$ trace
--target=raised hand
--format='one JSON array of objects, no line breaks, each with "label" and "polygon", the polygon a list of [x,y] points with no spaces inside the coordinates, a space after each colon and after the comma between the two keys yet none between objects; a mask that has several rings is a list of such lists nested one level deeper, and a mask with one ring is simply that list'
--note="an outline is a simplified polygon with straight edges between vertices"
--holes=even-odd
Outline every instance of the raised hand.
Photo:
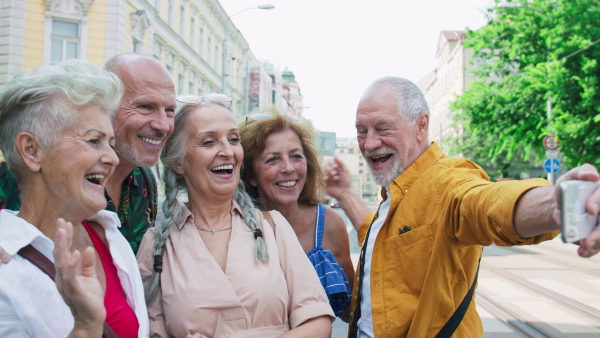
[{"label": "raised hand", "polygon": [[95,272],[95,263],[96,258],[95,251],[92,247],[87,247],[82,254],[77,250],[71,251],[73,240],[73,225],[60,217],[56,223],[55,247],[53,253],[55,261],[56,273],[55,279],[58,290],[71,310],[75,320],[75,327],[69,336],[86,337],[98,337],[102,335],[103,326],[106,316],[106,311],[104,305],[104,292]]},{"label": "raised hand", "polygon": [[7,264],[11,259],[10,255],[0,248],[0,265],[3,264]]},{"label": "raised hand", "polygon": [[351,181],[351,177],[349,171],[343,162],[339,158],[335,157],[325,165],[324,172],[324,178],[326,185],[327,193],[331,196],[339,200],[340,200],[345,193],[352,189]]}]

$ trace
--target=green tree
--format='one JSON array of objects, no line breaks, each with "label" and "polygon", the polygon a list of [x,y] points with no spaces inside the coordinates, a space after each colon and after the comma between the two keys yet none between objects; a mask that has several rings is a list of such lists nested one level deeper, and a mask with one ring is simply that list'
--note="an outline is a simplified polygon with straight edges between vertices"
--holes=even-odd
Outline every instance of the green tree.
[{"label": "green tree", "polygon": [[[451,153],[464,155],[505,177],[515,174],[530,164],[540,165],[545,156],[542,140],[547,133],[557,135],[560,140],[561,159],[567,168],[588,162],[600,167],[600,66],[597,61],[600,57],[600,5],[599,0],[519,0],[511,3],[501,2],[489,10],[488,25],[476,31],[468,31],[465,47],[474,50],[475,80],[453,104],[455,125],[464,132],[450,141]],[[547,102],[549,97],[552,104],[552,119],[547,119]]]}]

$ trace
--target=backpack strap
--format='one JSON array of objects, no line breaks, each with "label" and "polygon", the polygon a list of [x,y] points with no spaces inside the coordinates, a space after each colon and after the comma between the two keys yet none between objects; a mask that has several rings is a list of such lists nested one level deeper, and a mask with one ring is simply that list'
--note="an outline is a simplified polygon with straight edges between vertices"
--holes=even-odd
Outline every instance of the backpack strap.
[{"label": "backpack strap", "polygon": [[475,277],[471,287],[455,312],[450,318],[446,324],[442,328],[436,336],[436,338],[442,338],[451,337],[461,322],[471,302],[475,290],[480,266],[481,256],[480,257]]},{"label": "backpack strap", "polygon": [[144,178],[145,183],[150,200],[150,211],[151,209],[150,221],[153,222],[156,220],[157,210],[158,206],[157,205],[157,184],[156,179],[152,170],[148,167],[139,167],[140,170]]}]

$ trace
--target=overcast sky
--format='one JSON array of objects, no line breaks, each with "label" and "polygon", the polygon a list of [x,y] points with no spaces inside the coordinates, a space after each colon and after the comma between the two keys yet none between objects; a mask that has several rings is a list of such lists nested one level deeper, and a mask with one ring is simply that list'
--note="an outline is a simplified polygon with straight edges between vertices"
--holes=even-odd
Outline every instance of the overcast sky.
[{"label": "overcast sky", "polygon": [[234,16],[232,20],[244,36],[256,58],[262,60],[269,60],[282,70],[286,67],[294,72],[304,98],[304,114],[319,130],[336,132],[338,137],[355,136],[354,120],[357,103],[365,88],[378,77],[389,75],[404,77],[416,83],[436,67],[437,63],[435,56],[440,30],[464,30],[468,27],[479,28],[485,21],[484,10],[493,4],[493,0],[293,0],[220,0],[221,5],[230,15],[247,8],[269,3],[274,4],[276,8],[272,10],[249,10]]}]

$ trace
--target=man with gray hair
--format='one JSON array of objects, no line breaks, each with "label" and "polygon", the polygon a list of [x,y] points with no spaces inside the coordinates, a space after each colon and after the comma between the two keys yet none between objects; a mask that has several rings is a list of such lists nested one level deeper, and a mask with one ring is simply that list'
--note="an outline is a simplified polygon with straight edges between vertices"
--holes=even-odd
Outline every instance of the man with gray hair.
[{"label": "man with gray hair", "polygon": [[[376,213],[372,213],[351,186],[349,171],[336,157],[326,166],[327,193],[337,199],[357,230],[359,243],[362,247],[351,307],[350,337],[451,337],[483,337],[483,326],[475,307],[473,297],[483,245],[518,245],[533,244],[554,238],[560,228],[559,189],[542,179],[534,179],[493,183],[479,166],[463,158],[448,158],[437,143],[428,141],[429,111],[425,98],[416,85],[404,78],[384,77],[374,82],[365,92],[359,103],[356,115],[356,125],[359,147],[375,181],[382,186],[383,200]],[[567,180],[597,181],[600,177],[596,168],[587,164],[571,170],[560,178],[558,183]],[[588,257],[600,252],[600,226],[580,243],[579,256]],[[600,188],[587,201],[587,212],[597,214],[600,201]]]},{"label": "man with gray hair", "polygon": [[[143,235],[156,217],[156,180],[148,167],[157,164],[163,146],[173,130],[174,112],[176,107],[174,83],[168,70],[154,58],[139,54],[122,54],[110,58],[104,66],[105,70],[115,73],[123,83],[124,93],[112,122],[116,140],[115,149],[120,161],[106,185],[105,194],[108,202],[106,210],[118,213],[121,223],[120,230],[136,253]],[[19,192],[16,183],[5,162],[0,165],[0,209],[7,208],[13,210],[20,210]],[[7,260],[4,254],[0,249],[0,261]]]}]

